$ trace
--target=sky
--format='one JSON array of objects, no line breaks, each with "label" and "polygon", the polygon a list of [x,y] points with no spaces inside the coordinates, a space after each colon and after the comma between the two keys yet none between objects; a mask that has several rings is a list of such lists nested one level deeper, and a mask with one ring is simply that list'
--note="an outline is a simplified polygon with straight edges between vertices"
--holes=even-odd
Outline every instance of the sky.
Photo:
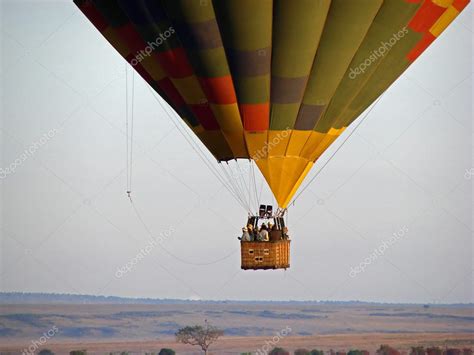
[{"label": "sky", "polygon": [[[472,4],[467,8],[439,39],[395,82],[334,157],[289,210],[288,221],[292,238],[291,269],[272,271],[241,271],[238,236],[247,214],[206,167],[152,95],[146,83],[136,75],[134,109],[133,206],[126,195],[125,62],[70,1],[0,0],[0,89],[1,215],[0,291],[71,293],[155,298],[261,300],[356,300],[385,302],[444,303],[473,302],[473,265],[472,184],[474,179],[472,109]],[[353,129],[348,129],[316,164],[306,181],[310,180]],[[264,190],[263,199],[272,202],[269,192]],[[150,234],[161,243],[151,243]]]}]

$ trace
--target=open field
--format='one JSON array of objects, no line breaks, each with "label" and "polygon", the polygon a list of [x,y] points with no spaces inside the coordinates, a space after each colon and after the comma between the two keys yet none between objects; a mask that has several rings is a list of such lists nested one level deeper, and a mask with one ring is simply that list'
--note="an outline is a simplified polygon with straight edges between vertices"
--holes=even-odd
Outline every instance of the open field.
[{"label": "open field", "polygon": [[[331,349],[341,350],[353,348],[364,349],[374,353],[381,344],[387,344],[400,350],[408,352],[410,346],[417,345],[431,346],[435,345],[461,348],[468,347],[472,348],[474,344],[474,337],[472,333],[450,334],[445,333],[435,334],[422,333],[418,334],[388,334],[372,333],[368,334],[353,334],[297,337],[286,337],[277,345],[293,351],[298,348],[306,348],[311,349],[316,347],[327,351]],[[160,340],[126,341],[105,341],[101,342],[95,341],[60,342],[52,341],[44,346],[57,354],[67,354],[74,349],[87,349],[89,354],[107,354],[115,352],[127,351],[131,354],[142,354],[146,352],[157,352],[162,348],[172,348],[179,354],[191,355],[203,353],[190,346],[175,343],[173,338]],[[211,354],[239,354],[245,351],[254,351],[261,348],[272,337],[224,337],[211,347]],[[25,345],[21,343],[8,342],[0,348],[4,351],[11,354],[20,354]]]},{"label": "open field", "polygon": [[278,345],[292,350],[300,347],[345,350],[352,347],[365,349],[372,352],[382,344],[388,344],[403,350],[415,345],[436,346],[470,347],[474,346],[474,315],[471,306],[442,306],[355,304],[282,303],[222,302],[211,303],[190,302],[179,304],[63,304],[26,305],[16,304],[0,306],[0,350],[18,353],[55,326],[58,330],[43,347],[52,349],[59,353],[67,353],[73,349],[88,349],[90,353],[102,354],[112,351],[128,351],[138,353],[158,350],[163,347],[170,347],[183,354],[197,353],[193,348],[175,343],[173,336],[177,329],[185,325],[200,324],[206,319],[225,331],[225,336],[213,348],[214,354],[235,354],[260,348],[276,334],[287,327],[291,328],[290,335],[279,340]]}]

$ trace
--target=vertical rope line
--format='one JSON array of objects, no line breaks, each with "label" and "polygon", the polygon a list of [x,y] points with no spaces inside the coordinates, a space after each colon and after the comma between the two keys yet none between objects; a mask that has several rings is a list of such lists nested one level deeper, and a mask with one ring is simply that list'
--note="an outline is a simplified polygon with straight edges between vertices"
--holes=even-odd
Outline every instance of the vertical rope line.
[{"label": "vertical rope line", "polygon": [[130,190],[129,189],[129,119],[128,98],[128,65],[126,61],[125,63],[125,113],[126,135],[126,186],[127,194],[128,194]]},{"label": "vertical rope line", "polygon": [[129,190],[131,194],[132,186],[132,182],[133,160],[133,154],[134,132],[134,75],[135,71],[133,69],[132,71],[132,81],[131,102],[131,119],[130,126],[131,124],[130,139],[130,156],[129,160],[130,164],[129,170]]},{"label": "vertical rope line", "polygon": [[259,199],[257,191],[257,183],[255,173],[255,168],[253,163],[251,162],[253,161],[249,161],[253,177],[254,186],[255,202],[257,205],[257,209],[259,206]]}]

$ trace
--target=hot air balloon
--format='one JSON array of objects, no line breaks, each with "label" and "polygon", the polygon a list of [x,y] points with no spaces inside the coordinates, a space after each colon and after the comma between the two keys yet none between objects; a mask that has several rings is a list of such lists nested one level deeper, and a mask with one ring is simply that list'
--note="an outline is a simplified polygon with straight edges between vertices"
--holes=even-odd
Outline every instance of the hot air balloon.
[{"label": "hot air balloon", "polygon": [[[220,163],[242,159],[253,161],[264,177],[279,207],[272,216],[252,214],[249,223],[255,223],[255,218],[273,217],[281,230],[284,226],[281,217],[313,165],[325,151],[420,55],[446,28],[467,5],[468,0],[79,0],[73,1],[105,38],[173,109]],[[289,266],[289,241],[282,241],[286,246],[281,250],[269,243],[262,247],[258,243],[242,246],[242,268],[277,268]],[[236,186],[233,195],[240,195]]]}]

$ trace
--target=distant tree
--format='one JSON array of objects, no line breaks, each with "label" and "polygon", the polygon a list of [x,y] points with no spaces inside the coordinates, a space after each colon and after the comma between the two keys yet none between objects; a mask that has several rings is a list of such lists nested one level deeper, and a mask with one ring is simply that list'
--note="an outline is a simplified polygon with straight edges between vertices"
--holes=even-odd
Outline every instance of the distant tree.
[{"label": "distant tree", "polygon": [[179,329],[175,335],[178,342],[195,346],[200,346],[203,351],[207,355],[209,346],[222,336],[224,332],[216,327],[209,324],[206,319],[204,326],[187,326],[183,328]]},{"label": "distant tree", "polygon": [[446,355],[461,355],[462,351],[460,349],[454,348],[450,348],[446,350]]},{"label": "distant tree", "polygon": [[463,355],[471,355],[473,354],[473,350],[469,348],[464,348],[463,351]]},{"label": "distant tree", "polygon": [[387,345],[381,345],[379,349],[378,349],[376,353],[379,355],[400,355],[400,352],[397,350]]},{"label": "distant tree", "polygon": [[275,348],[271,350],[268,354],[271,355],[290,355],[288,351],[284,349],[279,347],[275,347]]},{"label": "distant tree", "polygon": [[72,352],[71,350],[69,354],[72,355],[87,355],[87,351],[85,350],[73,350]]},{"label": "distant tree", "polygon": [[313,349],[312,351],[311,349],[310,355],[324,355],[324,351],[322,350]]},{"label": "distant tree", "polygon": [[158,355],[174,355],[176,354],[174,350],[167,348],[162,348],[159,353]]},{"label": "distant tree", "polygon": [[51,350],[47,349],[43,349],[39,351],[38,354],[39,355],[54,355],[54,354]]},{"label": "distant tree", "polygon": [[311,354],[309,350],[300,348],[301,349],[298,349],[294,351],[294,355],[311,355]]},{"label": "distant tree", "polygon": [[364,351],[363,350],[351,349],[352,350],[348,351],[347,355],[364,355]]},{"label": "distant tree", "polygon": [[425,355],[425,350],[423,346],[414,346],[416,347],[411,347],[409,354],[410,355]]},{"label": "distant tree", "polygon": [[425,355],[425,350],[423,346],[418,346],[416,347],[412,347],[410,353],[410,355]]},{"label": "distant tree", "polygon": [[426,349],[426,354],[429,355],[443,355],[443,350],[441,348],[437,347],[431,347]]}]

